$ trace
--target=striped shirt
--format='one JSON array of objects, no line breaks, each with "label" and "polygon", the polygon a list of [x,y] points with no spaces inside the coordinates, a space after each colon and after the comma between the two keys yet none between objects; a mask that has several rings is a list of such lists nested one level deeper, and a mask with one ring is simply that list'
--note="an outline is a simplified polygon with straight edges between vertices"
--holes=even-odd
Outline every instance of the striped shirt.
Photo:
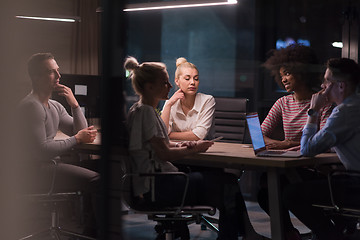
[{"label": "striped shirt", "polygon": [[[284,134],[286,140],[300,141],[302,135],[302,131],[307,122],[307,112],[310,107],[310,100],[301,101],[299,102],[295,101],[293,95],[291,94],[286,96],[279,98],[272,107],[269,112],[267,116],[263,122],[261,126],[264,136],[270,137],[273,132],[279,124],[283,125]],[[321,128],[325,125],[327,119],[332,112],[333,106],[329,105],[322,108],[319,113],[320,115],[318,126]]]}]

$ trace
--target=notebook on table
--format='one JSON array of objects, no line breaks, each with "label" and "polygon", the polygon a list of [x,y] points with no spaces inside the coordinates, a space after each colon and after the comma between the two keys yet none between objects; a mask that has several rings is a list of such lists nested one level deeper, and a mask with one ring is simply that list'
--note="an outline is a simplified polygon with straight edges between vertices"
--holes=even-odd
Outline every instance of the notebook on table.
[{"label": "notebook on table", "polygon": [[258,115],[257,113],[249,113],[246,117],[249,131],[252,142],[252,146],[254,150],[256,156],[268,157],[301,157],[301,155],[300,151],[296,151],[276,150],[266,150],[265,142],[264,139]]}]

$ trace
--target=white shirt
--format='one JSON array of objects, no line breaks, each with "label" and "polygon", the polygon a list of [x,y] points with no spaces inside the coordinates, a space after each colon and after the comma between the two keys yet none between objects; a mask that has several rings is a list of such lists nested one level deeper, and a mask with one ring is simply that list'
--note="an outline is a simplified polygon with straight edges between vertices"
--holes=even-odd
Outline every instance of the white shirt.
[{"label": "white shirt", "polygon": [[[198,138],[203,139],[212,139],[214,134],[214,122],[215,100],[213,96],[200,93],[196,93],[195,102],[193,108],[189,111],[187,115],[183,112],[180,100],[177,101],[171,108],[169,120],[169,127],[168,132],[179,132],[192,131]],[[166,106],[167,102],[166,100],[164,107]]]}]

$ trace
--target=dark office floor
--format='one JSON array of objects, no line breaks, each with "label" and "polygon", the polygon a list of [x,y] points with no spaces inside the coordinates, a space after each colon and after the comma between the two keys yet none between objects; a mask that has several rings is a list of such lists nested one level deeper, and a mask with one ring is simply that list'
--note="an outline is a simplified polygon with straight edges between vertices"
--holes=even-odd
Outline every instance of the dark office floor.
[{"label": "dark office floor", "polygon": [[[147,219],[145,215],[129,213],[129,214],[124,216],[124,232],[124,239],[127,240],[151,240],[155,239],[155,234],[154,227],[156,223],[152,221]],[[257,203],[247,202],[247,206],[251,221],[256,231],[261,234],[265,236],[270,237],[270,225],[269,218],[265,212],[261,209]],[[189,227],[191,238],[193,240],[212,240],[216,239],[217,235],[209,229],[205,230],[201,230],[200,225],[192,224]],[[301,222],[294,217],[292,217],[293,224],[300,232],[305,234],[310,232],[310,230],[304,226]],[[304,239],[309,239],[305,237]]]},{"label": "dark office floor", "polygon": [[[49,230],[51,226],[51,212],[52,208],[50,205],[44,204],[41,205],[37,204],[36,205],[25,208],[21,211],[18,219],[19,228],[12,234],[18,239],[38,233],[43,231],[43,234],[30,238],[37,240],[48,240],[55,239]],[[77,233],[81,233],[83,225],[82,223],[78,206],[74,206],[72,202],[67,202],[58,204],[59,208],[61,209],[59,213],[59,225],[61,229]],[[67,236],[59,234],[62,240],[67,240],[72,239]]]},{"label": "dark office floor", "polygon": [[[147,219],[147,215],[136,214],[129,211],[127,215],[123,215],[123,240],[154,240],[156,236],[154,228],[156,222]],[[268,237],[270,237],[270,225],[269,218],[256,202],[246,202],[247,207],[251,221],[255,229],[258,233]],[[36,218],[30,218],[25,221],[30,224],[26,227],[22,229],[22,233],[18,232],[20,238],[37,231],[47,229],[50,225],[50,219],[49,212],[45,211],[36,211]],[[62,213],[60,221],[62,228],[81,233],[82,225],[79,220],[79,217],[74,216],[74,211]],[[201,230],[201,226],[196,224],[191,224],[189,227],[191,238],[191,240],[216,240],[217,234],[208,229],[206,230]],[[303,224],[292,215],[292,221],[294,225],[303,235],[303,240],[310,240],[311,238],[310,230],[303,225]],[[54,239],[49,234],[43,235],[45,236],[34,238],[37,240],[49,240]],[[348,239],[351,240],[360,239],[360,232],[359,234]],[[75,238],[61,237],[62,240],[74,239]]]}]

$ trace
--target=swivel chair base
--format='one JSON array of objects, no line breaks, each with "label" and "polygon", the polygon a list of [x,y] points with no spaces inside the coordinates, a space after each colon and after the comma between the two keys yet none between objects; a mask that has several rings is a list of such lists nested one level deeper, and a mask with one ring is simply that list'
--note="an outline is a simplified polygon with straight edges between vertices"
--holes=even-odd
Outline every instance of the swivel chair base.
[{"label": "swivel chair base", "polygon": [[55,209],[51,214],[51,227],[42,231],[35,233],[29,235],[18,240],[38,239],[38,237],[48,234],[54,239],[59,240],[61,240],[60,236],[66,236],[70,237],[71,236],[76,237],[80,239],[93,240],[97,240],[94,238],[90,237],[61,228],[59,225],[58,213]]}]

